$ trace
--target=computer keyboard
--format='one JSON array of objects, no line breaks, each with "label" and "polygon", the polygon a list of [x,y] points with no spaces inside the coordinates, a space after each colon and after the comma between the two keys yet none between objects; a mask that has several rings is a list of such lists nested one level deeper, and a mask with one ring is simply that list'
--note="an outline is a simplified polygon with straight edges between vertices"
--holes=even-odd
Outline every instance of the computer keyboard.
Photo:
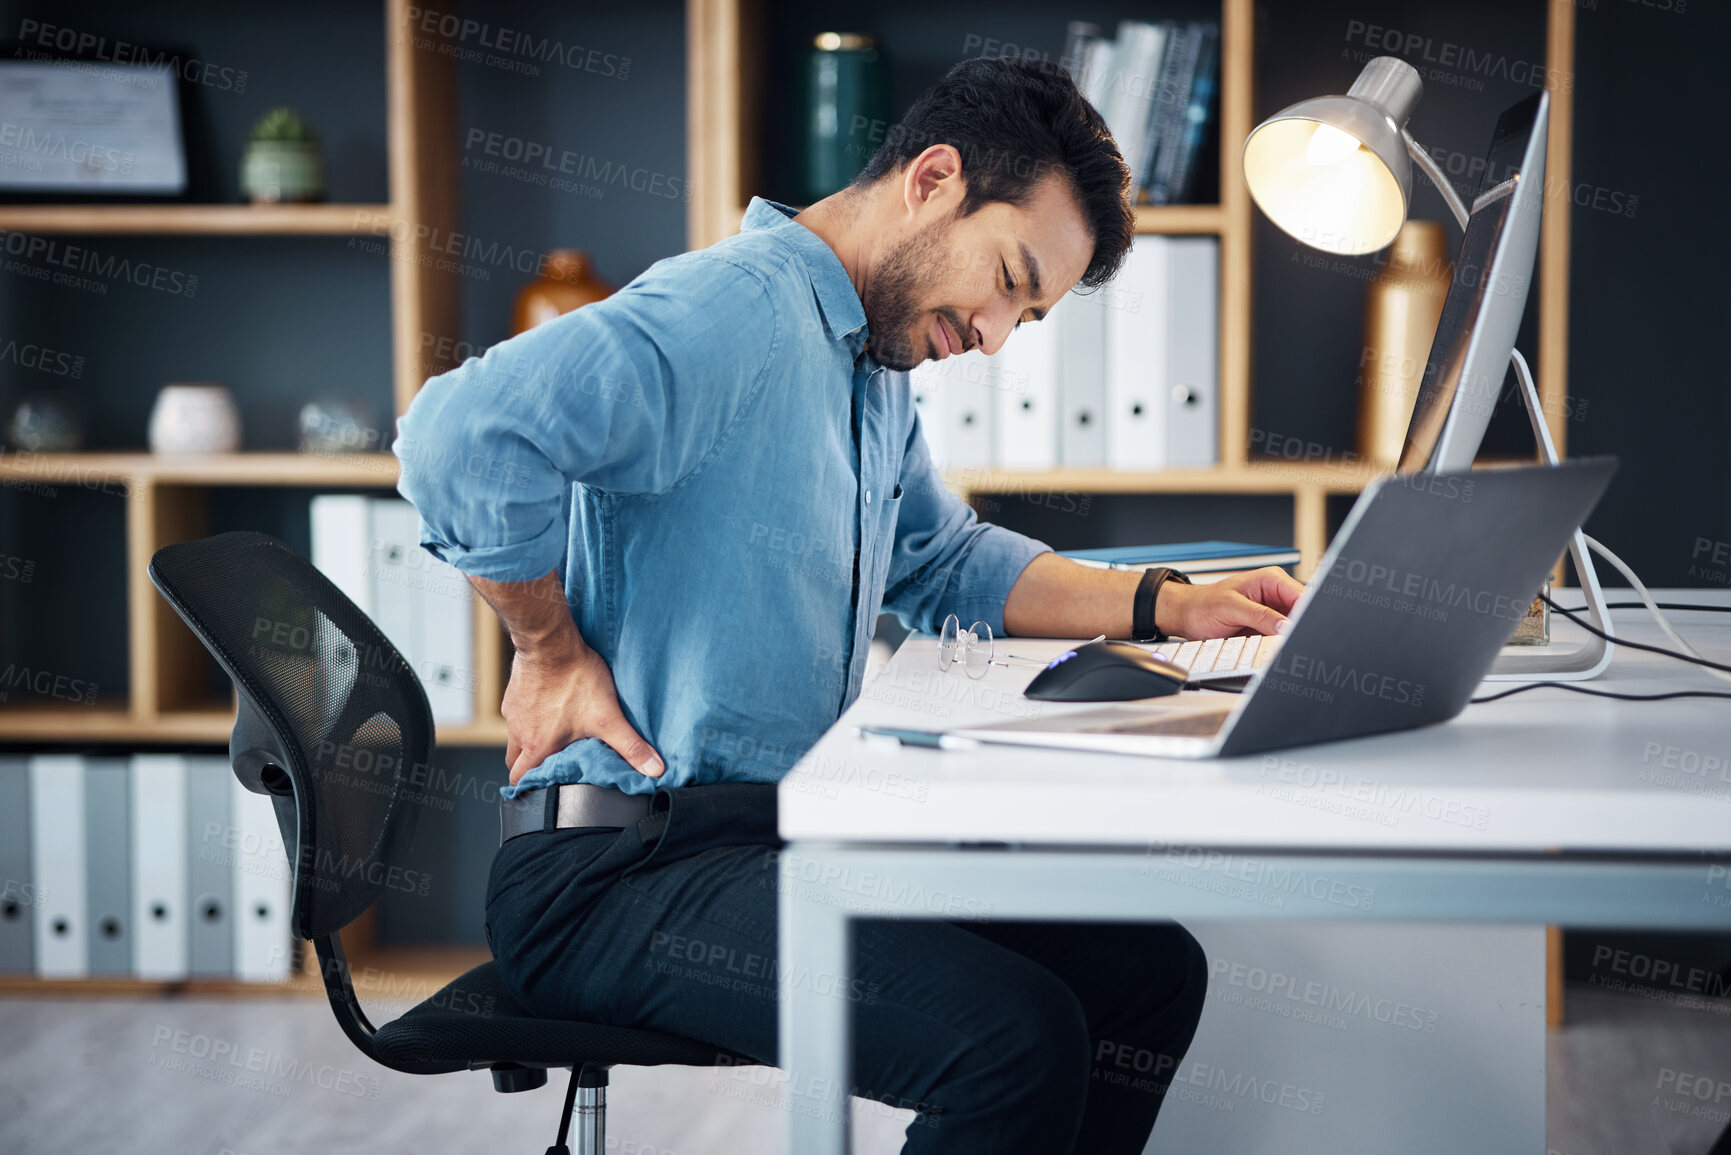
[{"label": "computer keyboard", "polygon": [[1246,637],[1237,637],[1162,643],[1151,648],[1156,655],[1187,670],[1191,681],[1247,676],[1271,663],[1283,638],[1275,635],[1253,635]]}]

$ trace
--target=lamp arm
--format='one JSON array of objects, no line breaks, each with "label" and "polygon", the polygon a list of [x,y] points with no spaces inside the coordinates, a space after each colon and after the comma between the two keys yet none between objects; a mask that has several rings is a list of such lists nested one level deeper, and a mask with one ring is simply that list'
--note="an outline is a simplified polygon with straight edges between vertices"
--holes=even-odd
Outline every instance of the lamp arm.
[{"label": "lamp arm", "polygon": [[1409,155],[1419,169],[1423,171],[1440,193],[1460,227],[1466,229],[1469,215],[1465,204],[1441,169],[1430,156],[1403,127],[1402,134]]}]

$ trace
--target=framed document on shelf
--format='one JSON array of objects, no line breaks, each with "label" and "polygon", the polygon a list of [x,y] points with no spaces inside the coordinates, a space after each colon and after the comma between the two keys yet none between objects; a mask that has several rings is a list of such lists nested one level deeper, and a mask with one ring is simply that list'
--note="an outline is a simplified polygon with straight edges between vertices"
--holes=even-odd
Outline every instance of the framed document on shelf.
[{"label": "framed document on shelf", "polygon": [[10,44],[0,56],[0,197],[6,200],[121,199],[183,198],[190,191],[180,80],[173,62],[137,63],[55,58]]}]

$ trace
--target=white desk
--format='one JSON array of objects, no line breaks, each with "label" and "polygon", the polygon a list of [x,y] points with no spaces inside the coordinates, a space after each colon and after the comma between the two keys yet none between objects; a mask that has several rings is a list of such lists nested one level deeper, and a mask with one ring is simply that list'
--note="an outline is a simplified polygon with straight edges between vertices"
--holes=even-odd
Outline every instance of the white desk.
[{"label": "white desk", "polygon": [[[830,976],[828,982],[783,985],[779,1046],[791,1093],[790,1150],[810,1155],[845,1152],[849,1004],[824,992],[847,988],[849,921],[857,917],[1022,918],[1111,920],[1303,918],[1521,923],[1682,929],[1731,925],[1731,701],[1618,702],[1545,689],[1469,709],[1449,723],[1416,731],[1226,760],[1180,761],[989,746],[965,752],[917,749],[855,734],[862,722],[934,728],[1088,707],[1030,702],[1019,696],[1033,669],[994,667],[980,682],[936,670],[935,639],[916,635],[779,787],[780,830],[786,840],[780,892],[781,973]],[[1731,686],[1671,659],[1621,648],[1610,673],[1591,687],[1636,693]],[[1731,615],[1675,613],[1672,622],[1709,657],[1731,657]],[[1645,611],[1616,611],[1614,633],[1663,645]],[[1066,643],[1008,638],[999,650],[1038,659],[1057,653]],[[1663,592],[1659,600],[1731,603],[1731,590]],[[1575,591],[1562,591],[1560,604],[1580,604]]]}]

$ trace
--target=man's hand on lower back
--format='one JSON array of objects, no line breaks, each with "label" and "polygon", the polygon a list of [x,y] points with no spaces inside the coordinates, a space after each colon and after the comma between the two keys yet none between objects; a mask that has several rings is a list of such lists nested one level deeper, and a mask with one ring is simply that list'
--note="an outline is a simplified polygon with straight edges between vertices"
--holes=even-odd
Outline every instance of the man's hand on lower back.
[{"label": "man's hand on lower back", "polygon": [[614,679],[605,659],[586,644],[576,626],[569,602],[555,572],[532,581],[504,583],[471,576],[470,583],[495,610],[511,636],[516,651],[501,708],[508,735],[506,757],[511,785],[550,756],[582,738],[598,738],[646,777],[660,777],[665,764],[626,719],[619,704]]}]

